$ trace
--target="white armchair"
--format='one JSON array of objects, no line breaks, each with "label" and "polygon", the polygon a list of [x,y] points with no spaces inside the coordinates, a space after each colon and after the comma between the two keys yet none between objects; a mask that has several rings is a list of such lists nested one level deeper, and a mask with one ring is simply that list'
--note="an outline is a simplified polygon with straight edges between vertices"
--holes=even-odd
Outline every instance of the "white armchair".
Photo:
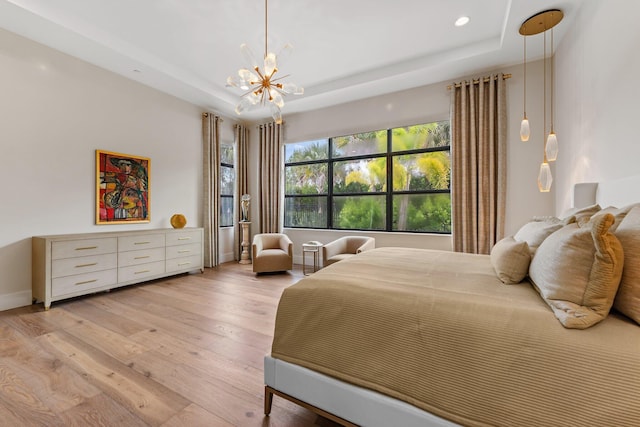
[{"label": "white armchair", "polygon": [[358,254],[364,251],[375,248],[375,239],[371,237],[361,236],[346,236],[338,239],[323,246],[322,250],[323,254],[323,265],[327,266],[341,260]]},{"label": "white armchair", "polygon": [[265,233],[261,234],[256,234],[253,239],[252,247],[253,265],[253,273],[259,273],[292,270],[293,266],[293,244],[287,235],[278,233]]}]

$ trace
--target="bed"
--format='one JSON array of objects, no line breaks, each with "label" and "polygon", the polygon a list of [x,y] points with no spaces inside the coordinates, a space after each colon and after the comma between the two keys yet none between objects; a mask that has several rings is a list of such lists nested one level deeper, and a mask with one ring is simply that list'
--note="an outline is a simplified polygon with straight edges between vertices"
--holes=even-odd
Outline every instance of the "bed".
[{"label": "bed", "polygon": [[[561,221],[543,220],[554,227],[532,254],[527,271],[530,276],[518,284],[504,284],[491,256],[402,248],[378,248],[340,262],[307,277],[284,291],[279,305],[271,354],[265,357],[265,414],[270,414],[273,395],[291,400],[343,425],[383,426],[594,425],[636,426],[640,417],[640,320],[610,309],[624,289],[607,289],[610,305],[601,302],[605,294],[590,295],[595,303],[587,309],[557,297],[553,284],[547,286],[546,280],[573,280],[560,274],[551,274],[553,259],[573,250],[569,245],[559,254],[550,252],[568,232],[594,237],[596,255],[586,276],[600,287],[602,281],[629,283],[629,274],[637,272],[637,252],[622,252],[626,236],[639,230],[626,224],[634,217],[640,218],[640,208],[630,204],[639,201],[640,176],[608,183],[575,185],[573,213]],[[623,215],[613,208],[593,210],[597,203],[603,206],[631,206]],[[596,229],[609,240],[597,244]],[[609,254],[613,260],[608,267],[599,266]],[[581,276],[569,266],[571,276]],[[594,279],[598,267],[604,272]]]}]

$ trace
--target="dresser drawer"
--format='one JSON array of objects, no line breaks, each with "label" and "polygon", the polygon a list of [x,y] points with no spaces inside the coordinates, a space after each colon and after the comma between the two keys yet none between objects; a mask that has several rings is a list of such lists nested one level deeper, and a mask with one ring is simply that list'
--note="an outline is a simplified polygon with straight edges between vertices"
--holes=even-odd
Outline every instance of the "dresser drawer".
[{"label": "dresser drawer", "polygon": [[117,257],[116,253],[109,253],[109,254],[71,258],[59,259],[52,261],[51,268],[51,277],[55,278],[80,274],[111,269],[115,269],[117,266]]},{"label": "dresser drawer", "polygon": [[118,252],[153,248],[164,247],[165,243],[165,234],[146,234],[138,236],[138,235],[118,237]]},{"label": "dresser drawer", "polygon": [[187,257],[201,254],[201,243],[193,243],[189,244],[174,246],[166,246],[166,260],[182,257]]},{"label": "dresser drawer", "polygon": [[142,250],[123,252],[118,252],[118,267],[124,267],[159,261],[163,261],[165,258],[165,248],[161,247]]},{"label": "dresser drawer", "polygon": [[141,281],[148,277],[152,277],[160,275],[165,272],[165,261],[158,261],[155,262],[119,268],[118,271],[118,282]]},{"label": "dresser drawer", "polygon": [[194,243],[198,243],[202,241],[202,230],[184,230],[177,232],[167,232],[167,238],[166,245],[169,246],[178,245],[182,245]]},{"label": "dresser drawer", "polygon": [[202,262],[201,255],[197,255],[193,256],[187,257],[169,259],[166,262],[166,273],[184,271],[189,271],[201,268]]},{"label": "dresser drawer", "polygon": [[58,297],[64,295],[76,293],[84,293],[88,291],[106,286],[111,286],[117,284],[117,269],[113,269],[57,278],[52,280],[51,285],[51,293],[52,297]]},{"label": "dresser drawer", "polygon": [[94,238],[78,240],[64,241],[55,241],[51,243],[51,260],[86,256],[97,255],[109,253],[113,253],[117,251],[117,240],[116,236],[111,238]]}]

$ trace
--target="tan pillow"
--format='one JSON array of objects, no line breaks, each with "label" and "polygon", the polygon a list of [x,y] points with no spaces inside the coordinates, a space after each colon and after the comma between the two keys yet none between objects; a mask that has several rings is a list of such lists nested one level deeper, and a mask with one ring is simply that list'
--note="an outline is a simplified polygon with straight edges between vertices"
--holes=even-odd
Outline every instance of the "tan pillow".
[{"label": "tan pillow", "polygon": [[590,217],[592,216],[601,210],[601,208],[599,204],[592,205],[580,208],[571,208],[564,212],[561,216],[562,220],[573,216],[579,221],[581,217],[585,216]]},{"label": "tan pillow", "polygon": [[542,242],[549,236],[556,231],[560,229],[565,225],[572,222],[574,217],[570,217],[564,220],[561,220],[555,217],[534,217],[533,220],[522,226],[515,235],[514,239],[519,242],[525,242],[527,243],[531,253],[533,255]]},{"label": "tan pillow", "polygon": [[614,302],[614,308],[634,320],[640,324],[640,218],[640,206],[633,208],[626,216],[617,229],[615,233],[622,245],[624,252],[624,257],[625,261],[620,286]]},{"label": "tan pillow", "polygon": [[527,275],[531,259],[530,251],[527,242],[518,242],[512,237],[507,237],[496,243],[492,249],[490,256],[492,264],[498,277],[503,283],[508,284],[520,283]]},{"label": "tan pillow", "polygon": [[586,224],[574,223],[566,226],[550,236],[541,244],[532,260],[529,271],[529,275],[538,291],[562,324],[568,328],[584,329],[597,323],[606,317],[613,303],[622,273],[624,258],[622,247],[617,237],[608,230],[614,222],[614,215],[606,214],[595,217]]}]

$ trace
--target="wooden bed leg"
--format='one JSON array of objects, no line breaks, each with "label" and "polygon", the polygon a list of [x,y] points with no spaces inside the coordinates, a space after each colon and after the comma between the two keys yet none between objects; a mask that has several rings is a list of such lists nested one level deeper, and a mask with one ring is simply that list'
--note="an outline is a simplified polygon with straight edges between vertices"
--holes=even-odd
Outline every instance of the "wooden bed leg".
[{"label": "wooden bed leg", "polygon": [[270,414],[272,406],[273,398],[273,394],[271,389],[269,386],[265,386],[264,408],[264,413],[267,417]]}]

